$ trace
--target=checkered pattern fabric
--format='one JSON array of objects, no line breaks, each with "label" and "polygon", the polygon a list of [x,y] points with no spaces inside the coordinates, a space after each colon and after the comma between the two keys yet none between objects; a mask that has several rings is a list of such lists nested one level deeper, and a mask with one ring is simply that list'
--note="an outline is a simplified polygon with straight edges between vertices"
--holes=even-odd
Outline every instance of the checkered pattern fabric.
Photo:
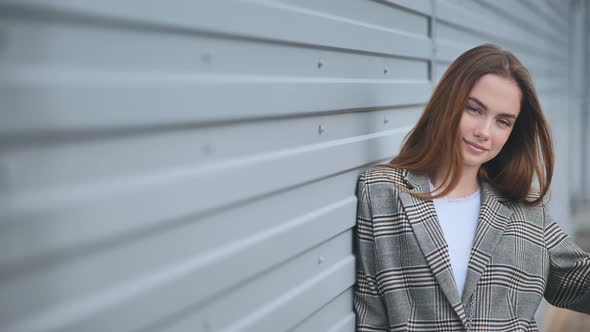
[{"label": "checkered pattern fabric", "polygon": [[487,183],[481,183],[481,201],[480,214],[472,249],[463,294],[459,294],[452,274],[448,251],[448,247],[437,219],[436,212],[432,201],[417,198],[396,188],[393,181],[413,192],[427,192],[429,188],[426,175],[377,165],[362,173],[358,181],[357,194],[358,202],[355,232],[355,250],[357,257],[357,282],[355,286],[354,307],[357,317],[356,332],[399,331],[465,331],[471,310],[470,303],[474,305],[470,331],[539,331],[533,316],[543,296],[554,305],[590,314],[590,255],[579,248],[550,217],[544,204],[537,207],[530,207],[507,200]]}]

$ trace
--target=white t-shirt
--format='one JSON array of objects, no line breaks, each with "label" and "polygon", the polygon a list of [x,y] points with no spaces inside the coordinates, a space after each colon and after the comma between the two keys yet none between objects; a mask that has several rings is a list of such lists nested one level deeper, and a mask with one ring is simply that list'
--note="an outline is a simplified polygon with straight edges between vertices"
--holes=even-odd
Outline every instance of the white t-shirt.
[{"label": "white t-shirt", "polygon": [[[466,197],[458,198],[447,198],[445,197],[433,200],[439,223],[441,227],[446,241],[448,245],[450,260],[453,274],[460,297],[463,292],[472,245],[479,217],[480,203],[480,189]],[[433,186],[430,182],[430,188],[432,192]]]}]

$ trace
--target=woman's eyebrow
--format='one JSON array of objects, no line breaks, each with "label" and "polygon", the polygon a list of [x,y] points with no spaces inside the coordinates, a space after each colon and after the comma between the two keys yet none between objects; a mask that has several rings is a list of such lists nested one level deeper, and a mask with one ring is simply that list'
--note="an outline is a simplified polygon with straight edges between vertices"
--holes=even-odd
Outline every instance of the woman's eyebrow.
[{"label": "woman's eyebrow", "polygon": [[471,100],[476,103],[480,105],[483,109],[487,110],[487,106],[482,102],[478,99],[474,97],[469,97],[466,99]]},{"label": "woman's eyebrow", "polygon": [[510,118],[515,119],[518,117],[513,114],[509,113],[502,113],[498,115],[501,115],[499,116]]},{"label": "woman's eyebrow", "polygon": [[[478,99],[474,97],[468,97],[467,100],[470,100],[476,103],[485,110],[487,111],[488,109],[486,105]],[[517,117],[516,115],[509,113],[501,113],[500,116],[516,119]]]}]

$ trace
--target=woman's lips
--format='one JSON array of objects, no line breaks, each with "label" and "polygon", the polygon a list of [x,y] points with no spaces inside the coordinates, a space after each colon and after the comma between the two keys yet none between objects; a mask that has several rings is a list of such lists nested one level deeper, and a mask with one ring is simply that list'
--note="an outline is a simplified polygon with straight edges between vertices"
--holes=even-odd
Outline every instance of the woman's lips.
[{"label": "woman's lips", "polygon": [[464,139],[464,140],[471,148],[473,150],[476,152],[484,152],[490,150],[488,149],[483,147],[475,143],[473,143]]}]

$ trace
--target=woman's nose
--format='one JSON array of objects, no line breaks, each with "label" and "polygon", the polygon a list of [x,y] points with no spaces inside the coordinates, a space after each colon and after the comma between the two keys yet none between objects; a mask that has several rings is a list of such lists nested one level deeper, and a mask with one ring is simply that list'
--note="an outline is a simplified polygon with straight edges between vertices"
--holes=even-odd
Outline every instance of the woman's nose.
[{"label": "woman's nose", "polygon": [[474,132],[475,136],[483,140],[488,140],[489,138],[490,129],[490,125],[488,121],[483,121],[485,122],[480,123],[480,125],[476,127]]}]

